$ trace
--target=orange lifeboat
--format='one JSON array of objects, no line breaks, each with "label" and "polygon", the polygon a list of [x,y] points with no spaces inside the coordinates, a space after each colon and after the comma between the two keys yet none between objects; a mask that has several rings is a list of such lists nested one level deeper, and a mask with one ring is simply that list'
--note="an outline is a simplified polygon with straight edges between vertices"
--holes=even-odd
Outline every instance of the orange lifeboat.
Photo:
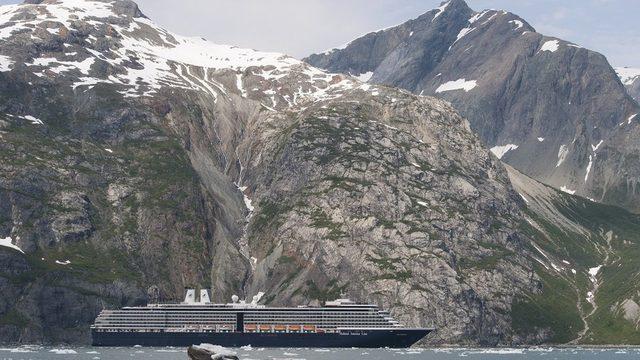
[{"label": "orange lifeboat", "polygon": [[290,325],[289,328],[290,331],[299,332],[301,328],[299,325]]},{"label": "orange lifeboat", "polygon": [[260,331],[271,331],[271,326],[267,325],[260,325],[259,328]]},{"label": "orange lifeboat", "polygon": [[315,326],[311,325],[304,325],[303,328],[304,331],[311,331],[311,332],[315,331]]},{"label": "orange lifeboat", "polygon": [[257,326],[253,324],[249,324],[244,326],[245,331],[254,332],[256,331],[257,327]]},{"label": "orange lifeboat", "polygon": [[283,325],[276,325],[275,327],[274,325],[274,330],[277,331],[286,331],[286,327]]}]

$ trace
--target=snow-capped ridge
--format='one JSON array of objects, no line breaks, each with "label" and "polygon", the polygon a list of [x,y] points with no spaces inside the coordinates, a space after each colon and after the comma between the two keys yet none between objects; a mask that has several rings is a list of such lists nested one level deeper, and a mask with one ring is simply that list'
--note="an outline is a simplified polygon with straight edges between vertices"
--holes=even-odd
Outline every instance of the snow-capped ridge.
[{"label": "snow-capped ridge", "polygon": [[[228,96],[232,91],[242,97],[262,96],[271,89],[279,88],[278,83],[285,77],[300,84],[297,92],[280,96],[280,101],[272,97],[272,104],[262,104],[270,109],[280,104],[290,106],[306,100],[328,99],[338,93],[361,85],[356,79],[325,72],[284,54],[272,52],[266,52],[213,43],[199,37],[185,37],[165,30],[143,15],[134,3],[128,0],[119,0],[108,2],[96,0],[59,0],[32,4],[0,6],[0,22],[12,24],[0,30],[0,41],[23,41],[23,37],[56,36],[65,44],[62,51],[41,54],[25,60],[27,68],[40,78],[60,78],[71,83],[71,90],[84,92],[100,84],[114,84],[124,97],[153,96],[164,88],[185,89],[208,93],[217,101],[220,96]],[[83,32],[76,34],[81,43],[71,41],[59,31],[38,33],[23,30],[58,23],[65,33],[77,32],[77,26],[83,26]],[[245,76],[261,77],[260,91],[256,92],[244,89]],[[230,70],[237,75],[234,84],[223,84],[217,75]],[[10,71],[15,61],[21,60],[5,56],[0,59],[0,71]],[[101,35],[113,45],[107,47],[99,46],[98,39]],[[104,68],[104,63],[108,65],[109,71],[98,71],[94,68]],[[10,19],[21,19],[14,22]]]},{"label": "snow-capped ridge", "polygon": [[621,81],[624,85],[631,85],[636,79],[640,78],[640,68],[618,67],[614,69],[616,72]]}]

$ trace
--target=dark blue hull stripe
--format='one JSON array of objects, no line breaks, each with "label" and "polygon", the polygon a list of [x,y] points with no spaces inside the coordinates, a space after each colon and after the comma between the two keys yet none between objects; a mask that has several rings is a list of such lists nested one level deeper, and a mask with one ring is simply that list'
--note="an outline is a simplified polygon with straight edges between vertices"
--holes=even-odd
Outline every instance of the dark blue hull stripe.
[{"label": "dark blue hull stripe", "polygon": [[93,346],[132,346],[136,345],[147,346],[186,346],[203,343],[208,343],[228,347],[237,347],[249,345],[256,347],[303,347],[344,348],[354,347],[363,348],[406,348],[416,343],[431,331],[427,329],[400,329],[396,330],[373,330],[338,333],[226,333],[168,332],[159,333],[143,332],[100,332],[92,331]]}]

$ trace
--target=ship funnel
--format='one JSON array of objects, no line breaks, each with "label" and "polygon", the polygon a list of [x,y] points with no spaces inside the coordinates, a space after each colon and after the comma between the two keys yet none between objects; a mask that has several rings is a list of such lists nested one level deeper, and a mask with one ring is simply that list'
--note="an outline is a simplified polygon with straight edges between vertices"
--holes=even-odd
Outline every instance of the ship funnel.
[{"label": "ship funnel", "polygon": [[187,289],[187,290],[183,304],[194,304],[195,302],[195,289]]},{"label": "ship funnel", "polygon": [[200,292],[200,303],[205,304],[209,304],[211,303],[209,295],[208,290],[204,289],[201,289]]}]

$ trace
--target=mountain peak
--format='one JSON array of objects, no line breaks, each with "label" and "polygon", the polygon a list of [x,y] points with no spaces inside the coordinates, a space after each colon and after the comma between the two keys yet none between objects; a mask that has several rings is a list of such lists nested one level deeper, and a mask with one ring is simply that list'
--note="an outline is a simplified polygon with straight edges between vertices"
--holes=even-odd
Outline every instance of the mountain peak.
[{"label": "mountain peak", "polygon": [[109,8],[113,15],[134,17],[146,17],[140,10],[137,4],[130,0],[117,0],[113,1],[91,0],[24,0],[23,4],[28,5],[58,5],[64,7],[76,9],[82,9],[86,12],[91,12],[92,9],[96,9],[97,4],[103,5],[102,8]]},{"label": "mountain peak", "polygon": [[452,13],[467,12],[471,12],[471,9],[464,0],[448,0],[450,1],[445,1],[441,3],[439,7],[429,12],[437,11],[434,16],[433,21],[444,13]]}]

